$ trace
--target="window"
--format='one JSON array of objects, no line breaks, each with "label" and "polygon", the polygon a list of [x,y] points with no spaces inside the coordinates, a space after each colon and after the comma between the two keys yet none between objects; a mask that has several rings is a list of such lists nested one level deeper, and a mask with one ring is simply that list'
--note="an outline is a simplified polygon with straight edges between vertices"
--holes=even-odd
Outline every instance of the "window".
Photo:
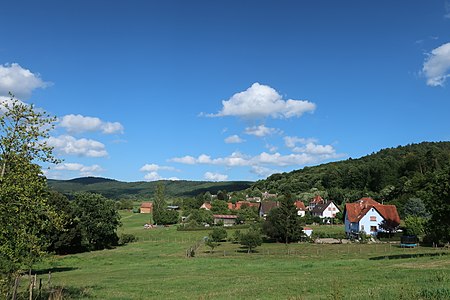
[{"label": "window", "polygon": [[361,231],[364,231],[365,227],[364,229],[364,225],[361,225]]},{"label": "window", "polygon": [[377,226],[371,226],[370,229],[371,232],[377,232]]},{"label": "window", "polygon": [[331,211],[331,207],[328,207],[328,211]]},{"label": "window", "polygon": [[334,211],[336,211],[336,208],[334,207],[331,209]]},{"label": "window", "polygon": [[376,216],[370,216],[370,221],[376,221]]}]

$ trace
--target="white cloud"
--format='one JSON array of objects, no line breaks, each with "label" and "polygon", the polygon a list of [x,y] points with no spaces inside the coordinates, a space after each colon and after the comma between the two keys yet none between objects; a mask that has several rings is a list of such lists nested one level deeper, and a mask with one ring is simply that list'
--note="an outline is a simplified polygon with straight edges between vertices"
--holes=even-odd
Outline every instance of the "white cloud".
[{"label": "white cloud", "polygon": [[267,144],[266,143],[265,148],[269,150],[269,152],[273,152],[272,153],[277,151],[278,149],[278,147],[274,145]]},{"label": "white cloud", "polygon": [[[329,155],[333,156],[337,154],[333,146],[329,145],[323,145],[317,144],[318,140],[311,138],[303,138],[287,136],[284,137],[285,145],[289,148],[294,152],[301,153],[305,153],[313,155]],[[304,146],[297,146],[298,143],[302,144]]]},{"label": "white cloud", "polygon": [[245,140],[241,138],[237,135],[233,135],[228,137],[224,139],[225,143],[229,144],[234,143],[241,143],[245,142]]},{"label": "white cloud", "polygon": [[43,81],[38,74],[32,73],[30,70],[22,68],[18,63],[0,65],[0,96],[8,96],[9,91],[10,92],[20,99],[27,98],[31,96],[32,91],[38,88],[44,88],[50,85],[52,83]]},{"label": "white cloud", "polygon": [[446,43],[432,50],[428,57],[424,62],[422,71],[427,79],[427,85],[432,86],[443,86],[446,80],[450,75],[450,43]]},{"label": "white cloud", "polygon": [[100,172],[104,171],[99,165],[95,164],[91,166],[86,166],[82,164],[76,163],[62,163],[52,168],[55,170],[76,171],[80,172],[80,175],[85,176],[90,176]]},{"label": "white cloud", "polygon": [[67,135],[63,135],[56,137],[50,137],[48,140],[48,145],[55,148],[56,151],[70,155],[86,156],[91,157],[103,157],[108,155],[104,144],[95,140],[82,138],[83,139],[77,139],[71,136]]},{"label": "white cloud", "polygon": [[68,132],[73,133],[79,133],[89,131],[100,131],[105,134],[122,133],[124,129],[122,125],[118,122],[106,122],[96,117],[91,117],[79,115],[70,114],[64,116],[60,119],[59,126],[65,128]]},{"label": "white cloud", "polygon": [[269,135],[282,132],[279,129],[266,127],[265,125],[260,125],[258,126],[248,127],[245,129],[245,133],[249,135],[253,135],[259,137],[263,137]]},{"label": "white cloud", "polygon": [[291,100],[293,99],[284,100],[278,92],[270,86],[255,83],[245,91],[234,94],[230,99],[222,101],[223,107],[219,113],[215,114],[209,114],[210,117],[229,116],[233,116],[245,118],[262,118],[266,117],[279,118],[284,118],[299,117],[306,112],[311,112],[315,110],[316,106],[314,103],[303,100]]},{"label": "white cloud", "polygon": [[203,154],[196,158],[191,156],[187,156],[179,158],[174,158],[169,161],[190,164],[197,164],[220,165],[229,167],[252,166],[270,165],[286,167],[287,166],[296,166],[317,163],[324,160],[342,157],[342,155],[335,153],[334,148],[331,152],[327,146],[316,145],[315,146],[305,147],[305,150],[300,153],[295,153],[284,155],[277,152],[275,153],[269,153],[263,152],[255,156],[248,156],[238,152],[234,152],[230,156],[219,158],[211,158],[210,156]]},{"label": "white cloud", "polygon": [[296,137],[286,136],[285,138],[284,136],[285,145],[289,148],[294,148],[298,142],[299,143],[303,144],[310,143],[316,143],[317,141],[316,139],[308,138],[308,139]]},{"label": "white cloud", "polygon": [[156,171],[151,172],[147,173],[144,177],[145,180],[150,181],[167,180],[176,181],[180,180],[180,179],[176,177],[164,178],[159,175]]},{"label": "white cloud", "polygon": [[248,158],[238,152],[233,152],[230,156],[222,158],[213,159],[209,156],[204,154],[201,155],[196,158],[191,156],[186,156],[177,158],[173,158],[168,161],[186,164],[200,164],[221,165],[225,165],[230,167],[239,166],[244,166],[249,165]]},{"label": "white cloud", "polygon": [[295,152],[299,152],[317,155],[334,155],[335,153],[335,149],[330,145],[320,145],[313,143],[307,143],[305,146],[301,147],[297,147],[293,148],[294,153]]},{"label": "white cloud", "polygon": [[186,156],[182,157],[179,157],[170,159],[170,161],[171,161],[184,164],[190,164],[192,165],[197,163],[197,161],[194,157],[190,156]]},{"label": "white cloud", "polygon": [[260,177],[267,177],[275,173],[279,173],[282,171],[275,170],[260,166],[252,166],[251,170],[250,172],[259,176]]},{"label": "white cloud", "polygon": [[145,180],[150,181],[156,181],[161,180],[161,176],[156,172],[151,172],[147,174],[144,177]]},{"label": "white cloud", "polygon": [[160,166],[156,164],[145,164],[144,166],[140,168],[140,171],[145,172],[156,172],[160,170],[175,171],[177,170],[173,167],[167,166]]},{"label": "white cloud", "polygon": [[204,174],[204,178],[209,181],[226,181],[228,179],[228,175],[217,173],[207,172]]}]

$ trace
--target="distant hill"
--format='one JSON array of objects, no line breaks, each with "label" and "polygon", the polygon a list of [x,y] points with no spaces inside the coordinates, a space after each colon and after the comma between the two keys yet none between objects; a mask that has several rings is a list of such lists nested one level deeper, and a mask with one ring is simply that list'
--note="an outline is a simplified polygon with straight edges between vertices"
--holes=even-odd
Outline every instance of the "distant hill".
[{"label": "distant hill", "polygon": [[257,181],[253,187],[262,191],[267,190],[284,194],[288,193],[298,197],[304,195],[306,200],[312,193],[323,193],[328,198],[334,200],[338,203],[354,201],[364,196],[370,196],[382,201],[390,201],[400,206],[408,199],[412,197],[421,198],[433,173],[449,167],[450,163],[450,142],[424,142],[417,144],[413,144],[385,149],[357,159],[350,158],[343,161],[333,162],[312,167],[307,167],[287,173],[274,174],[264,180]]},{"label": "distant hill", "polygon": [[243,181],[218,182],[196,181],[172,181],[164,180],[156,182],[123,182],[111,179],[96,177],[85,177],[68,180],[58,180],[48,179],[48,185],[53,189],[64,194],[71,194],[77,192],[93,192],[101,194],[112,199],[147,199],[152,197],[158,183],[161,182],[165,185],[166,196],[173,197],[194,196],[208,191],[214,194],[221,190],[225,190],[228,192],[243,190],[252,186],[253,182]]}]

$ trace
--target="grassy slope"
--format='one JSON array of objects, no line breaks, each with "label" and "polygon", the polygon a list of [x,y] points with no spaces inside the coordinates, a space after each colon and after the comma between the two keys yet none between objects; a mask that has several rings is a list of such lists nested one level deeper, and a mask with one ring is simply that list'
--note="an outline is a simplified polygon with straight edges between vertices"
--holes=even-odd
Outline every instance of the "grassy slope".
[{"label": "grassy slope", "polygon": [[[286,247],[281,244],[263,244],[254,254],[248,254],[236,244],[222,243],[212,255],[205,246],[200,247],[196,257],[188,259],[184,257],[185,250],[208,233],[209,231],[177,232],[174,227],[148,230],[141,228],[148,219],[148,215],[124,213],[122,232],[133,233],[140,237],[140,241],[117,249],[51,258],[39,267],[45,273],[46,268],[53,268],[52,284],[64,286],[72,298],[83,299],[260,299],[396,299],[404,298],[417,299],[420,292],[450,293],[450,252],[428,248],[402,249],[387,244],[377,245],[330,245],[296,244],[289,247],[290,255],[286,255]],[[428,254],[422,257],[411,257],[417,254]],[[41,275],[45,282],[47,276]]]}]

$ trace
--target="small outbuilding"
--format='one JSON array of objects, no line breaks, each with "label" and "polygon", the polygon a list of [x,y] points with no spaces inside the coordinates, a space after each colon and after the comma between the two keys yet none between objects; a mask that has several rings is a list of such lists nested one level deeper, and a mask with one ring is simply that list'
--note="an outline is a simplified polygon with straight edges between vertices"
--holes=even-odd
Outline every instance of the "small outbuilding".
[{"label": "small outbuilding", "polygon": [[145,202],[141,204],[140,209],[140,213],[152,213],[153,211],[153,203],[151,202]]},{"label": "small outbuilding", "polygon": [[224,226],[231,226],[236,224],[237,215],[213,215],[214,220],[214,224],[217,225],[223,223]]}]

